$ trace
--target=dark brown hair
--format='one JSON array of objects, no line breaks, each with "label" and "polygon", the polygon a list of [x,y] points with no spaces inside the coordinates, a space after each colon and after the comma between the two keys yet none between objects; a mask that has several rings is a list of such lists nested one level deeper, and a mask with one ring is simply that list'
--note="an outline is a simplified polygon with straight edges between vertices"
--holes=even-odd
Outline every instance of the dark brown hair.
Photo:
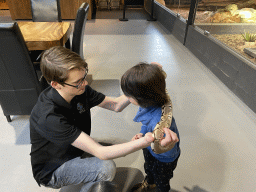
[{"label": "dark brown hair", "polygon": [[162,69],[158,66],[153,64],[141,63],[139,63],[125,72],[121,79],[121,86],[122,90],[126,96],[134,98],[138,103],[141,107],[156,106],[161,106],[165,104],[168,100],[168,97],[166,93],[166,89],[165,74]]},{"label": "dark brown hair", "polygon": [[66,48],[61,46],[55,46],[43,52],[42,59],[41,57],[40,67],[43,75],[49,84],[51,81],[55,81],[61,84],[63,84],[68,78],[69,71],[73,69],[84,69],[88,70],[88,66],[86,62],[77,54]]}]

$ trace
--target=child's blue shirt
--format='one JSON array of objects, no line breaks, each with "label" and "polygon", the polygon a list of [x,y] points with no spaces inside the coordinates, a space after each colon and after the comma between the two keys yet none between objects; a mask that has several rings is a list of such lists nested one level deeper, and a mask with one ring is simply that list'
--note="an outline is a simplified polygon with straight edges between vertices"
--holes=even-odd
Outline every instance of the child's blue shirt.
[{"label": "child's blue shirt", "polygon": [[[142,124],[140,133],[143,133],[144,135],[148,132],[152,132],[154,129],[156,125],[160,120],[162,113],[161,107],[156,107],[150,106],[152,107],[142,108],[140,107],[134,119],[132,119],[136,122],[141,122]],[[157,159],[162,162],[172,162],[179,156],[180,152],[179,143],[181,142],[177,142],[174,147],[174,148],[169,151],[166,152],[161,154],[156,154],[152,151],[151,146],[147,147],[147,148],[153,156]],[[179,134],[175,121],[174,117],[172,120],[172,123],[170,129],[171,130],[177,134],[177,135],[179,139]]]}]

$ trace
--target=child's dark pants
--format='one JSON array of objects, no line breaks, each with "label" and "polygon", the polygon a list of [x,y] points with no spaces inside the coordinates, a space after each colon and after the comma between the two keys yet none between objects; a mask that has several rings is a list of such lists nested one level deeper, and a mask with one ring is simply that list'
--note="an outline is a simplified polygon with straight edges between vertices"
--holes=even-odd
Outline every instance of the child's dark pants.
[{"label": "child's dark pants", "polygon": [[173,172],[177,165],[177,162],[179,157],[174,160],[174,161],[169,163],[161,162],[153,157],[146,147],[145,149],[144,147],[143,152],[145,161],[144,166],[145,171],[146,175],[146,179],[149,184],[156,184],[157,187],[159,191],[164,192],[169,192],[170,188],[169,182],[170,180],[173,176]]}]

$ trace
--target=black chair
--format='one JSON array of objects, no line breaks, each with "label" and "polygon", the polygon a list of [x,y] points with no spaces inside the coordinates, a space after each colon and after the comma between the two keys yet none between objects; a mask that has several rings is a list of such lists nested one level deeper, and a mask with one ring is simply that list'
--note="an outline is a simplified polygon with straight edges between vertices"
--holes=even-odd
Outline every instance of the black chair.
[{"label": "black chair", "polygon": [[100,10],[105,9],[110,10],[110,0],[98,0],[97,3],[97,9]]},{"label": "black chair", "polygon": [[[61,12],[60,5],[60,0],[30,0],[31,4],[32,20],[35,22],[62,22]],[[41,56],[42,52],[42,50],[39,50],[35,51],[31,51],[30,54],[32,61],[38,61]],[[70,42],[69,38],[65,44],[65,47],[69,49],[70,49]]]},{"label": "black chair", "polygon": [[110,9],[121,9],[120,2],[120,0],[110,0]]},{"label": "black chair", "polygon": [[[40,71],[36,71],[35,67],[32,62],[30,58],[28,50],[18,25],[15,21],[14,23],[4,23],[0,24],[0,102],[3,112],[6,117],[8,122],[12,122],[11,121],[10,115],[30,115],[32,109],[37,101],[39,95],[44,88],[40,81]],[[42,82],[44,80],[41,78]]]},{"label": "black chair", "polygon": [[83,50],[83,43],[85,27],[87,19],[89,8],[89,4],[87,3],[83,3],[78,10],[77,13],[74,26],[74,29],[72,43],[72,51],[75,52],[80,55],[82,59],[84,59]]},{"label": "black chair", "polygon": [[60,0],[30,0],[31,2],[32,20],[35,22],[54,22],[58,21],[60,22],[62,21],[61,14],[60,4]]}]

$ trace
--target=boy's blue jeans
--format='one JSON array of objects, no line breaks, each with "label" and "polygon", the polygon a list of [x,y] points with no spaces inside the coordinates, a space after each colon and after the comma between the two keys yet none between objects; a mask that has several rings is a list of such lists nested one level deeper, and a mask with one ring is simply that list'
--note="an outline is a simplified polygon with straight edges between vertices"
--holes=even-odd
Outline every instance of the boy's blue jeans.
[{"label": "boy's blue jeans", "polygon": [[83,183],[84,184],[81,189],[80,192],[84,192],[88,191],[93,184],[100,181],[112,181],[114,178],[116,171],[116,166],[113,160],[101,160],[96,157],[86,157],[88,158],[81,159],[81,157],[78,157],[68,161],[58,168],[53,174],[51,179],[47,185],[45,186],[53,188],[57,189],[68,185],[75,185]]}]

